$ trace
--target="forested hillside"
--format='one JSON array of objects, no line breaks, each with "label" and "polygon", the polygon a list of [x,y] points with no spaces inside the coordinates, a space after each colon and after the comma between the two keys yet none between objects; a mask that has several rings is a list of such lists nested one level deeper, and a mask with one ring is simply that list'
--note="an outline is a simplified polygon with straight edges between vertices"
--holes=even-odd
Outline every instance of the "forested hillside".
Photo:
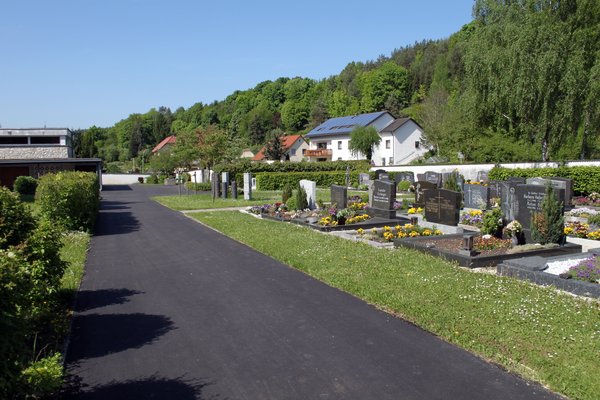
[{"label": "forested hillside", "polygon": [[330,117],[385,110],[398,117],[411,116],[424,127],[428,140],[439,156],[455,162],[461,153],[467,161],[490,162],[529,160],[557,160],[587,158],[600,158],[600,1],[596,0],[476,0],[473,10],[473,21],[447,39],[428,40],[398,49],[374,61],[349,63],[339,74],[319,81],[308,78],[278,78],[260,83],[251,89],[236,91],[223,100],[208,104],[197,103],[186,109],[181,107],[173,112],[167,108],[153,109],[144,114],[133,114],[108,128],[92,127],[80,133],[76,149],[78,155],[85,157],[100,156],[107,162],[149,156],[151,148],[167,135],[176,134],[180,143],[199,148],[182,158],[199,157],[210,159],[209,164],[236,158],[244,147],[261,146],[274,132],[303,133]]}]

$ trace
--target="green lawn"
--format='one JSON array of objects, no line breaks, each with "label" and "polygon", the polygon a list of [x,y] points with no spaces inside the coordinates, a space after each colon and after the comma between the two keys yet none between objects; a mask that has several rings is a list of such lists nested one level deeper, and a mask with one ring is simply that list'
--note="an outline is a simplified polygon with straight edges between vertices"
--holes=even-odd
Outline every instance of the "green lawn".
[{"label": "green lawn", "polygon": [[[238,196],[238,200],[230,198],[226,199],[217,198],[213,201],[211,193],[203,193],[190,195],[172,196],[156,196],[152,199],[174,210],[196,210],[216,208],[239,207],[258,205],[262,205],[268,203],[280,202],[282,191],[253,191],[252,195],[253,199],[249,201],[244,200],[242,195]],[[317,201],[330,202],[330,189],[325,189],[317,188]],[[398,199],[403,198],[415,199],[412,193],[407,195],[397,195]],[[364,194],[367,192],[362,192],[350,190],[348,196]]]},{"label": "green lawn", "polygon": [[89,234],[84,232],[69,232],[64,235],[63,240],[63,246],[61,250],[61,259],[68,262],[68,265],[63,276],[61,284],[63,289],[66,290],[75,292],[78,288],[82,277],[88,249],[91,238]]},{"label": "green lawn", "polygon": [[380,308],[410,321],[450,342],[454,343],[525,377],[540,382],[573,399],[598,399],[600,391],[600,362],[600,307],[598,302],[585,300],[510,278],[471,272],[441,259],[408,249],[385,250],[319,233],[304,227],[257,219],[237,212],[207,212],[191,214],[194,218],[259,251],[307,273],[316,278],[359,297]]}]

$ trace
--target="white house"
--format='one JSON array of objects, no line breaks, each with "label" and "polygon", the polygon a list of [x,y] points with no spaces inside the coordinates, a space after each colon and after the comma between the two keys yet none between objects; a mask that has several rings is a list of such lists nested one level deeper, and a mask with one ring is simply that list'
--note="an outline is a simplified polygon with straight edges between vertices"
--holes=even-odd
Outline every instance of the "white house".
[{"label": "white house", "polygon": [[[286,135],[288,136],[283,136],[280,140],[284,153],[281,161],[287,161],[298,162],[303,160],[305,151],[309,148],[309,145],[301,135]],[[252,161],[267,161],[265,154],[265,146],[252,158]]]},{"label": "white house", "polygon": [[422,137],[423,131],[422,127],[410,118],[403,118],[397,119],[387,111],[334,118],[328,120],[315,128],[305,135],[305,139],[310,141],[310,147],[303,155],[311,161],[325,161],[366,159],[363,154],[353,155],[348,147],[352,130],[360,126],[367,127],[371,126],[375,128],[381,137],[381,143],[373,149],[372,160],[375,165],[380,166],[407,164],[421,156],[428,150],[422,143]]}]

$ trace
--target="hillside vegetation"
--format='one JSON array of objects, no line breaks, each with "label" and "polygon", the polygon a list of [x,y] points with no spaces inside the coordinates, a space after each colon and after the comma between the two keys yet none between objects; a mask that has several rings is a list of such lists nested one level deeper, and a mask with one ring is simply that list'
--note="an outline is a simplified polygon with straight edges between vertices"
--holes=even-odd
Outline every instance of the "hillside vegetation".
[{"label": "hillside vegetation", "polygon": [[92,127],[79,133],[76,143],[76,153],[83,157],[100,156],[107,162],[149,157],[151,148],[167,135],[177,134],[182,165],[198,156],[209,166],[236,158],[244,147],[261,147],[275,132],[302,133],[331,117],[386,110],[398,117],[411,116],[424,127],[427,140],[438,155],[451,161],[457,161],[460,153],[466,161],[487,162],[530,160],[555,160],[600,158],[600,4],[598,0],[521,0],[508,2],[497,0],[476,0],[473,9],[473,21],[447,39],[428,40],[395,50],[373,61],[349,63],[339,74],[319,81],[301,77],[276,79],[259,83],[252,89],[236,91],[223,100],[207,104],[197,103],[186,109],[181,107],[173,112],[167,108],[152,109],[144,114],[133,114],[107,128]]}]

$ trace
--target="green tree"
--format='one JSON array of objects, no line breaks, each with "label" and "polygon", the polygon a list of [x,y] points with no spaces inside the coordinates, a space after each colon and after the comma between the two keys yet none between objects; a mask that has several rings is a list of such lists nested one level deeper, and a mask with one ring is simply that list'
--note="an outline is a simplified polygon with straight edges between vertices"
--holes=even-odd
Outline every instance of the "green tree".
[{"label": "green tree", "polygon": [[276,160],[278,161],[282,159],[285,153],[285,150],[283,146],[283,142],[284,136],[283,131],[276,129],[270,132],[268,141],[265,145],[264,150],[265,157],[269,160]]},{"label": "green tree", "polygon": [[387,61],[378,68],[368,72],[363,75],[363,88],[362,109],[366,112],[379,111],[384,109],[386,104],[392,106],[395,110],[399,110],[407,105],[409,97],[408,86],[408,74],[405,68],[398,65],[392,61]]},{"label": "green tree", "polygon": [[351,132],[351,136],[349,144],[349,148],[354,155],[363,154],[369,162],[372,159],[373,147],[381,142],[381,138],[374,127],[368,126],[370,127],[357,127]]}]

